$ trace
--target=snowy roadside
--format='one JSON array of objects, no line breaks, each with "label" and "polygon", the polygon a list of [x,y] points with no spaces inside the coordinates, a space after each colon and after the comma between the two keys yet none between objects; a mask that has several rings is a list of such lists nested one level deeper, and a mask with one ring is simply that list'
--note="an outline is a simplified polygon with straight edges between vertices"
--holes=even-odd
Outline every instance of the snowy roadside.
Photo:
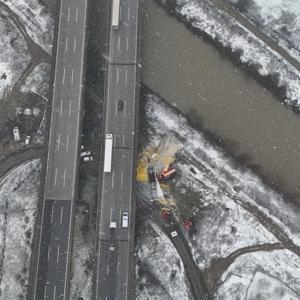
[{"label": "snowy roadside", "polygon": [[40,4],[38,0],[0,0],[4,3],[9,6],[12,11],[19,17],[21,21],[24,25],[29,36],[47,52],[50,54],[52,53],[52,47],[54,27],[54,22],[46,8]]},{"label": "snowy roadside", "polygon": [[175,11],[188,23],[193,27],[208,35],[212,39],[220,43],[223,47],[230,48],[232,52],[237,55],[242,63],[256,69],[260,76],[270,76],[274,82],[279,87],[284,87],[286,96],[284,100],[286,104],[298,109],[300,106],[300,75],[298,71],[274,51],[267,46],[253,34],[230,17],[219,10],[207,0],[203,1],[187,0],[176,0]]},{"label": "snowy roadside", "polygon": [[8,300],[23,299],[26,297],[28,281],[32,239],[38,198],[38,192],[40,180],[40,173],[41,169],[40,160],[38,159],[26,163],[12,170],[0,183],[0,204],[1,208],[0,221],[1,225],[0,236],[0,294],[0,298]]},{"label": "snowy roadside", "polygon": [[73,254],[71,271],[70,300],[78,300],[76,299],[87,300],[92,299],[93,291],[93,281],[95,261],[95,249],[94,245],[95,231],[95,225],[96,223],[91,216],[93,214],[89,209],[94,206],[96,197],[97,180],[89,178],[86,180],[81,180],[79,191],[80,191],[79,200],[76,208],[74,222]]},{"label": "snowy roadside", "polygon": [[193,299],[188,285],[182,261],[173,245],[167,236],[160,230],[158,226],[151,221],[147,220],[139,229],[139,237],[137,243],[137,248],[138,264],[136,268],[137,277],[136,292],[136,300],[153,299],[188,300]]},{"label": "snowy roadside", "polygon": [[[288,250],[275,250],[290,247],[290,241],[295,243],[299,253],[300,246],[299,221],[300,209],[288,203],[278,194],[263,184],[253,172],[240,168],[218,148],[210,144],[201,133],[190,127],[186,119],[161,101],[156,95],[149,94],[146,101],[146,115],[149,126],[150,140],[155,144],[163,136],[175,137],[184,147],[177,154],[177,161],[176,166],[178,174],[172,188],[175,201],[179,207],[185,207],[183,202],[194,203],[186,212],[180,211],[178,215],[190,213],[195,225],[195,232],[186,235],[191,247],[194,258],[199,267],[207,273],[216,282],[210,283],[217,299],[253,299],[259,295],[252,289],[259,277],[258,271],[264,275],[263,281],[273,287],[268,293],[276,295],[276,287],[283,291],[282,293],[291,299],[298,299],[295,295],[300,295],[300,285],[299,256]],[[247,298],[245,294],[249,290]]]},{"label": "snowy roadside", "polygon": [[300,61],[300,4],[298,0],[293,0],[289,1],[283,0],[272,0],[274,1],[256,0],[249,1],[241,0],[226,0],[229,2],[242,13],[245,15],[269,36],[276,41],[279,45],[287,50],[291,56]]}]

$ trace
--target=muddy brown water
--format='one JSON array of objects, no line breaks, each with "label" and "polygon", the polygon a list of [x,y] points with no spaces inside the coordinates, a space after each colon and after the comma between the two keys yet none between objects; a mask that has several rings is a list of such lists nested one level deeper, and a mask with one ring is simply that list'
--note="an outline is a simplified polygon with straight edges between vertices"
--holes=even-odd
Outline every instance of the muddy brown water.
[{"label": "muddy brown water", "polygon": [[181,23],[175,18],[170,16],[159,6],[154,1],[144,0],[142,4],[143,9],[142,18],[142,33],[143,37],[141,54],[142,62],[142,79],[143,83],[196,122],[200,120],[203,128],[222,138],[225,144],[233,156],[242,156],[247,157],[247,164],[257,166],[261,175],[286,192],[294,195],[294,200],[298,200],[300,193],[300,116],[284,106],[271,92],[267,90],[252,77],[223,56],[215,47],[195,36]]}]

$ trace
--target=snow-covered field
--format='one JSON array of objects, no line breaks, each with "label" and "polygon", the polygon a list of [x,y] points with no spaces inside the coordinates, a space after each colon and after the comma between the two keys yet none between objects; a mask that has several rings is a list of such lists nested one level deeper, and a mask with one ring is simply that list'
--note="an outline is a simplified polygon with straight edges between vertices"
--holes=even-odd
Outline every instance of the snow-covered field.
[{"label": "snow-covered field", "polygon": [[[222,150],[210,144],[202,134],[189,126],[186,119],[160,101],[157,96],[150,94],[147,99],[146,110],[147,121],[152,142],[156,143],[164,135],[176,137],[179,142],[184,146],[177,154],[177,161],[176,166],[178,173],[173,187],[176,192],[175,200],[181,207],[183,201],[190,201],[186,198],[194,198],[195,205],[192,218],[194,219],[196,230],[192,235],[186,235],[191,247],[194,258],[199,267],[209,273],[211,268],[216,266],[219,273],[215,280],[215,299],[254,299],[263,295],[258,296],[255,286],[264,284],[269,287],[266,294],[275,296],[261,299],[278,299],[276,294],[280,288],[282,298],[293,299],[298,299],[300,295],[300,257],[289,250],[275,250],[289,247],[290,243],[294,243],[300,254],[300,225],[299,221],[300,209],[287,202],[270,188],[264,185],[260,179],[251,171],[237,167],[226,155]],[[265,275],[264,280],[254,277],[258,271]],[[293,296],[297,294],[298,298]]]},{"label": "snow-covered field", "polygon": [[14,169],[5,177],[0,181],[0,205],[1,209],[0,222],[0,299],[10,300],[25,299],[27,289],[29,268],[31,253],[31,246],[33,235],[33,230],[38,198],[38,191],[40,179],[40,171],[41,169],[40,160],[35,160],[26,163]]},{"label": "snow-covered field", "polygon": [[12,11],[18,16],[20,20],[24,25],[29,36],[39,45],[46,51],[50,54],[52,53],[53,30],[54,26],[54,22],[46,8],[40,4],[38,0],[2,0],[5,4],[9,6]]},{"label": "snow-covered field", "polygon": [[11,88],[16,81],[21,75],[24,71],[29,63],[30,57],[27,53],[27,46],[23,36],[22,35],[15,26],[5,13],[0,11],[0,65],[0,97],[2,97],[5,92],[6,88]]},{"label": "snow-covered field", "polygon": [[219,10],[207,0],[202,1],[192,0],[177,0],[176,12],[183,17],[194,27],[205,33],[225,47],[230,48],[232,52],[237,54],[241,62],[255,68],[261,76],[265,76],[270,75],[278,87],[284,87],[286,90],[286,96],[285,101],[288,105],[292,105],[297,108],[300,106],[300,75],[298,71],[278,54],[266,45],[253,34],[229,16]]},{"label": "snow-covered field", "polygon": [[136,289],[136,299],[141,300],[151,299],[156,300],[161,299],[168,300],[175,299],[188,300],[193,299],[190,292],[188,284],[186,281],[184,268],[181,260],[173,245],[169,239],[159,228],[156,224],[151,221],[148,221],[139,228],[140,234],[137,246],[138,251],[137,253],[139,262],[137,266],[137,274],[138,279]]},{"label": "snow-covered field", "polygon": [[300,2],[297,0],[288,0],[290,1],[282,0],[254,0],[250,1],[244,0],[227,0],[231,3],[254,22],[266,33],[275,40],[290,53],[290,55],[300,61]]}]

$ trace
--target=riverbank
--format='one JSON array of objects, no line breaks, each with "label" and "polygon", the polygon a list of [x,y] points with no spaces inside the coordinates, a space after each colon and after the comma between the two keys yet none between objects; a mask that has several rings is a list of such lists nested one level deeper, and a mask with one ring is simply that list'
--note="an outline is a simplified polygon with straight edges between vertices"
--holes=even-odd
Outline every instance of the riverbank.
[{"label": "riverbank", "polygon": [[143,83],[186,115],[192,123],[203,131],[235,158],[261,175],[270,184],[296,200],[300,193],[300,164],[299,160],[300,142],[300,119],[298,115],[287,109],[275,98],[274,93],[280,98],[279,90],[271,91],[262,85],[250,74],[244,71],[242,67],[237,64],[233,64],[234,59],[229,60],[225,51],[221,51],[198,36],[193,35],[185,26],[169,15],[153,1],[144,1],[143,6],[144,20],[143,24],[142,57],[143,62],[142,79]]}]

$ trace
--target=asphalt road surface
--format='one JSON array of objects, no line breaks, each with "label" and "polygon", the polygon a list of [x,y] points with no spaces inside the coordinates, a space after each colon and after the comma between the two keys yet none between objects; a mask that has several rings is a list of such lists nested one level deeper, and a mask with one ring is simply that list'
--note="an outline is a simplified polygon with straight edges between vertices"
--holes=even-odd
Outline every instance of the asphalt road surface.
[{"label": "asphalt road surface", "polygon": [[38,300],[47,299],[67,299],[68,287],[68,277],[71,227],[72,223],[72,211],[76,186],[79,135],[82,94],[82,81],[84,54],[85,29],[87,8],[87,0],[61,0],[60,15],[53,96],[50,130],[43,207],[37,269],[35,282],[34,299]]},{"label": "asphalt road surface", "polygon": [[[101,175],[102,192],[99,198],[99,213],[98,217],[99,235],[96,290],[97,299],[111,300],[116,299],[131,299],[134,294],[133,288],[134,270],[131,245],[134,238],[132,234],[134,226],[132,187],[134,180],[134,172],[133,168],[135,147],[136,93],[137,79],[136,81],[138,26],[138,10],[139,0],[122,0],[120,8],[120,18],[118,29],[110,28],[110,43],[106,79],[106,102],[105,133],[113,135],[112,172]],[[125,211],[129,213],[129,228],[121,227],[122,215]],[[111,221],[117,222],[117,228],[110,230],[109,226]],[[123,108],[118,107],[118,100],[123,101]],[[115,251],[108,250],[111,244],[115,245]]]}]

